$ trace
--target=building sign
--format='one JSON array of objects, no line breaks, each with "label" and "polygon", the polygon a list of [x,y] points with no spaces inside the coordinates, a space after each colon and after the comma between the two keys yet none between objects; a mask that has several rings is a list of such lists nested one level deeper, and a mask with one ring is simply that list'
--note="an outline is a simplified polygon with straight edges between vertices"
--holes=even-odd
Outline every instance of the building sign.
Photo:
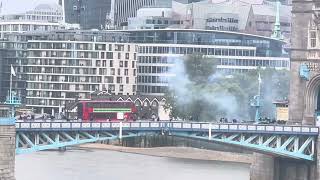
[{"label": "building sign", "polygon": [[277,114],[277,120],[281,120],[288,121],[289,117],[288,119],[289,112],[288,114],[288,107],[277,107],[277,112],[276,110]]}]

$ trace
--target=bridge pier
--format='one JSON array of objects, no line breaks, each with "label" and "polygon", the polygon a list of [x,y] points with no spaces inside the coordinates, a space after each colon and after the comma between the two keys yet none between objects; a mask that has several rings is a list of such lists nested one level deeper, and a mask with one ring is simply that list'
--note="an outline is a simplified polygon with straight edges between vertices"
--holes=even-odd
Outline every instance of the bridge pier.
[{"label": "bridge pier", "polygon": [[268,155],[258,154],[260,153],[253,153],[253,161],[250,168],[250,180],[320,180],[319,178],[320,176],[316,176],[317,172],[319,175],[320,169],[313,163],[302,161],[292,160],[280,158],[276,158]]},{"label": "bridge pier", "polygon": [[0,179],[3,180],[15,180],[14,172],[15,166],[15,126],[13,125],[0,125]]},{"label": "bridge pier", "polygon": [[253,153],[253,161],[250,168],[250,180],[274,180],[275,173],[274,168],[275,163],[274,157],[268,155],[264,155],[259,153]]}]

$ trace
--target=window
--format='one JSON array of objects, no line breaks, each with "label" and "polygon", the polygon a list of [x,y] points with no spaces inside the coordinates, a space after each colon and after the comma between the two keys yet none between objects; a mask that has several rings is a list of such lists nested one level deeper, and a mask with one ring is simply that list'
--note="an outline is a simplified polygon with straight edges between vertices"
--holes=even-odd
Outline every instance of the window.
[{"label": "window", "polygon": [[125,66],[127,69],[128,65],[128,61],[125,61]]},{"label": "window", "polygon": [[122,77],[117,77],[117,83],[122,83]]},{"label": "window", "polygon": [[311,31],[310,34],[310,44],[312,48],[313,48],[317,46],[316,39],[316,31]]},{"label": "window", "polygon": [[132,68],[135,68],[135,63],[136,62],[132,61]]},{"label": "window", "polygon": [[129,84],[129,77],[126,77],[126,84]]},{"label": "window", "polygon": [[119,87],[119,91],[123,92],[121,91],[123,91],[123,87],[125,86],[121,85]]},{"label": "window", "polygon": [[101,64],[100,60],[97,60],[96,62],[96,66],[99,67],[101,66]]},{"label": "window", "polygon": [[109,59],[113,59],[113,53],[111,52],[107,52],[106,54],[106,58]]},{"label": "window", "polygon": [[126,76],[128,76],[128,69],[125,69],[124,74]]},{"label": "window", "polygon": [[118,59],[121,59],[121,53],[118,53]]},{"label": "window", "polygon": [[113,68],[111,68],[110,73],[111,75],[115,75],[115,69]]},{"label": "window", "polygon": [[126,59],[129,59],[129,53],[126,53]]},{"label": "window", "polygon": [[119,67],[123,67],[123,61],[120,61],[119,63]]},{"label": "window", "polygon": [[113,60],[110,60],[110,67],[113,67]]}]

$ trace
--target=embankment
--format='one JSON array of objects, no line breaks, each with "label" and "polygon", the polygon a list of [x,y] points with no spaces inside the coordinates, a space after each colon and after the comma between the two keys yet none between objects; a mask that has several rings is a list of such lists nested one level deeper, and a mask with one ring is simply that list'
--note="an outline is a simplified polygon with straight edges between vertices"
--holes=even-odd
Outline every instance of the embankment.
[{"label": "embankment", "polygon": [[182,158],[188,159],[207,160],[227,162],[232,162],[250,164],[252,163],[252,154],[246,154],[231,152],[227,152],[208,150],[194,148],[186,147],[164,147],[144,148],[140,148],[126,147],[103,144],[92,143],[94,144],[87,144],[81,145],[78,147],[83,148],[97,149],[104,150],[108,150],[129,153],[141,154],[145,155],[161,157]]}]

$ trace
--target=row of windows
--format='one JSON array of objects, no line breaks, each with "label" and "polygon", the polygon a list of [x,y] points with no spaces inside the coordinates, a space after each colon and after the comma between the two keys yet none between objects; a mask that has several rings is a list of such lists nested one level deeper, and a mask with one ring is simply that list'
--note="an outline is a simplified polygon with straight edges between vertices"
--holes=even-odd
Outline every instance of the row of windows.
[{"label": "row of windows", "polygon": [[[129,53],[125,53],[123,57],[123,53],[118,52],[116,57],[115,57],[113,52],[100,52],[102,53],[94,52],[86,52],[72,51],[74,52],[68,51],[46,51],[38,50],[36,51],[31,51],[29,52],[29,56],[34,57],[57,57],[76,58],[92,58],[111,59],[124,59],[128,60],[130,59],[130,55]],[[136,60],[136,53],[134,53],[134,60]]]},{"label": "row of windows", "polygon": [[[31,59],[31,58],[29,59],[21,60],[21,64],[26,65],[46,65],[63,66],[82,66],[91,67],[92,65],[92,60],[88,60],[82,59],[81,60],[77,59]],[[112,61],[111,59],[110,61]]]},{"label": "row of windows", "polygon": [[115,68],[111,68],[108,70],[108,68],[67,68],[55,67],[56,68],[50,67],[24,67],[22,68],[18,67],[16,72],[21,72],[18,70],[23,70],[23,72],[32,73],[41,73],[60,74],[66,74],[85,75],[97,75],[97,69],[98,69],[99,76],[100,75],[108,75],[108,71],[109,72],[109,75],[115,75],[116,73],[117,72],[117,75],[132,76],[136,76],[137,72],[137,70],[135,69],[133,69],[132,74],[130,73],[129,69],[123,69],[117,68],[117,71],[116,70]]},{"label": "row of windows", "polygon": [[212,48],[204,48],[184,47],[155,47],[141,46],[139,50],[140,53],[147,53],[151,54],[155,53],[164,54],[185,54],[202,53],[208,55],[215,55],[234,56],[255,56],[255,50],[234,49],[230,49]]},{"label": "row of windows", "polygon": [[[111,61],[110,59],[109,64],[107,60],[97,60],[96,62],[96,66],[99,67],[114,67],[114,64],[112,59]],[[129,66],[129,61],[118,61],[119,65],[118,67],[123,67],[128,68]],[[136,65],[135,61],[132,61],[131,64],[131,68],[135,68],[136,66]]]},{"label": "row of windows", "polygon": [[139,63],[143,63],[156,64],[156,63],[161,64],[173,64],[175,60],[174,58],[163,57],[159,56],[140,56],[139,59]]},{"label": "row of windows", "polygon": [[136,52],[138,48],[136,45],[115,44],[105,44],[95,43],[97,44],[89,43],[66,43],[60,42],[60,43],[40,42],[29,42],[28,44],[28,48],[35,49],[59,49],[78,50],[91,50],[110,51],[128,51],[126,52],[134,51]]},{"label": "row of windows", "polygon": [[169,71],[169,67],[161,66],[139,66],[138,71],[138,73],[167,73]]},{"label": "row of windows", "polygon": [[169,23],[169,21],[167,20],[163,20],[157,19],[159,20],[151,19],[146,19],[146,24],[163,24],[168,25]]},{"label": "row of windows", "polygon": [[[75,51],[71,52],[67,52],[51,51],[36,50],[34,51],[29,51],[29,57],[65,57],[82,58],[98,58],[98,52],[81,52]],[[109,59],[113,59],[113,57],[114,56],[111,56],[112,58]]]},{"label": "row of windows", "polygon": [[31,31],[42,30],[47,31],[54,30],[58,29],[58,25],[35,25],[15,24],[6,24],[4,25],[0,25],[0,31]]},{"label": "row of windows", "polygon": [[[27,88],[30,89],[41,89],[46,90],[44,89],[50,90],[54,89],[55,90],[74,90],[91,91],[95,91],[99,89],[99,85],[88,85],[84,84],[78,85],[80,84],[72,85],[68,84],[52,83],[29,83],[31,82],[27,83]],[[71,88],[72,87],[74,88]]]},{"label": "row of windows", "polygon": [[53,67],[22,67],[26,70],[23,72],[32,73],[46,73],[63,74],[77,74],[92,75],[96,75],[97,73],[97,68],[71,68]]},{"label": "row of windows", "polygon": [[[71,92],[62,92],[56,91],[52,92],[48,91],[39,91],[31,90],[27,92],[27,96],[30,97],[44,97],[61,98],[75,98],[78,94],[79,96],[79,93]],[[90,93],[82,93],[80,94],[85,94],[85,98],[90,97]]]},{"label": "row of windows", "polygon": [[141,93],[162,93],[166,92],[168,88],[164,86],[153,86],[139,85],[138,87],[138,91]]},{"label": "row of windows", "polygon": [[[83,66],[88,67],[86,68],[92,67],[92,60],[88,60],[80,59],[82,60],[74,59],[70,59],[66,60],[60,59],[24,59],[26,60],[21,60],[21,63],[18,64],[27,65],[45,65],[64,66]],[[118,67],[124,67],[129,68],[129,61],[123,61],[105,60],[96,60],[95,63],[96,67],[114,67],[115,65]],[[131,69],[136,67],[136,63],[137,62],[133,61],[130,64]],[[115,61],[116,63],[116,64],[114,63]]]},{"label": "row of windows", "polygon": [[260,67],[258,66],[267,67],[282,67],[289,68],[289,61],[283,60],[253,60],[235,59],[220,59],[220,65],[240,66],[255,66]]},{"label": "row of windows", "polygon": [[[66,102],[65,100],[60,100],[44,99],[26,99],[26,103],[29,105],[35,105],[52,106],[59,106],[64,107]],[[90,99],[90,94],[86,94],[80,97],[87,99]]]},{"label": "row of windows", "polygon": [[31,74],[27,75],[27,80],[30,81],[44,81],[61,82],[79,82],[96,83],[101,83],[102,81],[102,77],[92,76],[83,77],[77,76],[68,76],[50,75],[29,75]]},{"label": "row of windows", "polygon": [[[72,86],[73,88],[69,85],[63,85],[63,88],[67,87],[71,89],[54,89],[56,90],[60,90],[64,91],[69,90],[88,91],[106,90],[115,91],[116,89],[120,92],[124,92],[127,88],[130,92],[132,86],[132,92],[135,93],[136,91],[136,85],[132,85],[114,84],[110,84],[106,85],[103,85],[101,90],[98,85],[78,85]],[[28,90],[27,92],[27,96],[30,97],[38,97],[59,98],[75,98],[77,93],[75,92],[71,92],[51,91],[46,91]],[[29,89],[39,89],[39,87],[44,90],[51,90],[48,88],[50,88],[54,85],[53,87],[58,87],[58,85],[53,84],[41,84],[40,86],[36,86],[31,83],[30,84],[30,88],[28,87]],[[90,95],[89,92],[88,95]],[[83,94],[85,93],[80,93]],[[84,97],[87,98],[89,97]]]},{"label": "row of windows", "polygon": [[169,81],[168,82],[168,77],[156,76],[138,76],[138,83],[168,83]]}]

